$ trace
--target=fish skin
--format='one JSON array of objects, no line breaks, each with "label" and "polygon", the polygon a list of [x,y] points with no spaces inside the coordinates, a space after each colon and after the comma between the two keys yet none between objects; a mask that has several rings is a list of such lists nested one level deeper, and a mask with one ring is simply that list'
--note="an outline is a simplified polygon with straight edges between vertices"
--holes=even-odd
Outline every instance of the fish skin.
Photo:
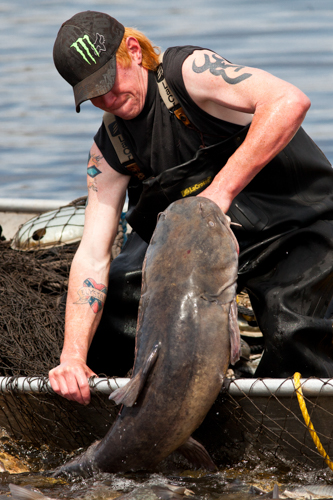
[{"label": "fish skin", "polygon": [[[235,301],[238,264],[238,243],[230,228],[230,222],[214,202],[202,197],[193,197],[174,202],[160,216],[145,257],[143,268],[143,280],[137,327],[135,360],[132,379],[125,387],[114,392],[110,397],[123,405],[114,424],[103,439],[89,447],[87,451],[59,469],[56,473],[91,473],[95,471],[114,472],[155,468],[160,462],[177,448],[197,466],[213,470],[215,466],[204,448],[190,437],[193,431],[201,424],[220,391],[225,373],[229,365],[231,349],[233,363],[239,356],[240,344]],[[230,346],[230,330],[233,341]]]}]

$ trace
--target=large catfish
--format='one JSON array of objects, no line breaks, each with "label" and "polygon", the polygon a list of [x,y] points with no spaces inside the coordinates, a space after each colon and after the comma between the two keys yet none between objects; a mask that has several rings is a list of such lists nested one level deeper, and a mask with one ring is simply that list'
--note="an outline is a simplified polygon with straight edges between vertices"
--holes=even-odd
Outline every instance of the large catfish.
[{"label": "large catfish", "polygon": [[195,465],[211,469],[215,467],[204,447],[189,436],[202,422],[220,391],[225,373],[231,360],[233,364],[239,357],[240,342],[237,321],[237,308],[235,299],[238,262],[238,245],[227,218],[214,202],[202,197],[193,197],[174,202],[161,214],[146,254],[143,270],[142,293],[139,308],[136,343],[136,354],[132,378],[126,386],[113,392],[110,398],[123,405],[114,424],[102,440],[92,445],[84,454],[62,467],[62,471],[85,472],[97,470],[112,472],[153,468],[173,451],[177,449]]}]

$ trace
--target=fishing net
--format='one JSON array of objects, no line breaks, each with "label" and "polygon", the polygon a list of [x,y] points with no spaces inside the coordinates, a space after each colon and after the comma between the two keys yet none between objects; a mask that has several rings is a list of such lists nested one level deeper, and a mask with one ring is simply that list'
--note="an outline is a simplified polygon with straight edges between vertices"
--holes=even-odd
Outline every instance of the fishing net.
[{"label": "fishing net", "polygon": [[39,250],[33,253],[23,253],[12,250],[8,242],[0,242],[0,297],[1,301],[0,320],[0,375],[7,375],[46,375],[51,367],[58,364],[63,337],[64,319],[64,306],[62,300],[67,289],[68,276],[70,265],[76,249],[77,245],[70,245],[48,250]]},{"label": "fishing net", "polygon": [[[52,391],[46,377],[13,377],[0,379],[0,426],[6,429],[10,436],[26,445],[32,444],[36,447],[41,447],[47,445],[50,450],[60,450],[71,451],[87,446],[97,439],[102,438],[106,433],[111,423],[115,418],[119,410],[113,402],[108,400],[108,394],[112,392],[110,382],[114,379],[104,379],[109,390],[99,391],[100,382],[93,385],[91,402],[87,407],[58,396]],[[117,387],[113,385],[113,390]]]},{"label": "fishing net", "polygon": [[[269,463],[280,463],[320,468],[327,467],[323,456],[314,441],[299,404],[293,378],[285,379],[240,379],[226,382],[225,387],[211,409],[202,427],[196,433],[197,438],[204,442],[218,463],[237,463],[241,460],[250,460],[252,456],[260,460],[265,460]],[[328,457],[333,454],[333,380],[313,378],[301,380],[303,389],[303,402],[309,414],[312,426]]]},{"label": "fishing net", "polygon": [[[46,376],[51,368],[58,364],[63,340],[65,302],[70,266],[79,242],[67,244],[68,234],[78,234],[79,229],[83,228],[82,212],[86,198],[80,198],[67,207],[36,217],[22,226],[13,241],[0,241],[0,298],[1,302],[0,317],[0,375]],[[112,259],[120,253],[125,236],[122,219],[119,224],[118,233],[112,249]],[[50,238],[44,246],[44,237]],[[16,251],[21,246],[26,251]],[[67,232],[67,238],[63,237]]]},{"label": "fishing net", "polygon": [[[65,301],[70,266],[79,242],[66,243],[65,231],[79,231],[83,223],[76,217],[84,205],[82,200],[63,211],[37,217],[32,224],[24,226],[19,240],[12,242],[0,241],[0,378],[0,428],[5,429],[0,436],[0,449],[17,450],[10,442],[23,443],[24,449],[40,449],[46,446],[54,454],[64,450],[68,452],[87,446],[95,440],[103,437],[116,417],[119,409],[108,397],[114,380],[110,378],[92,381],[92,401],[87,407],[66,400],[53,393],[46,378],[49,370],[58,364],[63,338]],[[292,380],[283,378],[274,389],[268,381],[247,380],[250,386],[244,387],[240,378],[227,383],[195,436],[207,448],[218,465],[233,464],[250,457],[320,467],[325,466],[324,460],[313,441],[301,412]],[[330,381],[322,381],[320,388],[313,392],[304,390],[306,407],[326,453],[332,455],[333,414],[333,386]],[[251,347],[229,377],[253,377],[255,361],[260,359],[262,348],[262,336],[257,326],[246,293],[238,296],[239,320],[242,336]],[[125,236],[123,222],[120,221],[117,239],[112,250],[113,259],[120,252]],[[264,390],[257,391],[259,383],[264,384]],[[24,251],[15,250],[20,243]],[[50,234],[53,244],[47,243]],[[330,395],[325,390],[332,387]],[[64,217],[60,225],[59,218]]]},{"label": "fishing net", "polygon": [[[314,443],[304,419],[298,403],[292,379],[280,379],[273,387],[269,380],[247,380],[248,386],[244,387],[244,379],[227,382],[219,396],[202,424],[194,435],[208,450],[219,467],[231,466],[242,462],[255,465],[264,460],[266,464],[281,464],[291,468],[299,466],[318,469],[327,468],[323,457]],[[49,452],[56,453],[62,450],[71,451],[84,448],[94,441],[103,437],[114,421],[119,409],[107,396],[121,379],[96,379],[92,384],[92,402],[87,406],[65,400],[51,392],[47,379],[25,378],[23,391],[22,380],[15,377],[3,379],[0,383],[0,427],[7,429],[8,435],[0,439],[0,443],[9,441],[10,436],[26,447],[33,445],[36,449],[47,446]],[[332,443],[333,423],[333,380],[325,380],[313,379],[316,384],[315,390],[311,389],[312,378],[300,381],[304,391],[304,400],[316,432],[328,456],[333,455]]]}]

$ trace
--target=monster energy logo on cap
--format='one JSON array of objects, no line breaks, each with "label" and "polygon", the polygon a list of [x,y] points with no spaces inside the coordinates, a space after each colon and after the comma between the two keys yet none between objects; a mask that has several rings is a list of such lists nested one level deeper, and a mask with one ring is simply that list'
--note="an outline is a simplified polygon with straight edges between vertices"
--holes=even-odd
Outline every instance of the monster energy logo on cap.
[{"label": "monster energy logo on cap", "polygon": [[116,55],[123,38],[125,30],[123,25],[107,14],[94,11],[85,11],[77,14],[62,24],[54,44],[53,55],[55,66],[62,77],[73,87],[76,111],[80,112],[80,104],[85,101],[105,94],[110,91],[114,84],[116,76],[117,66]]},{"label": "monster energy logo on cap", "polygon": [[88,35],[86,34],[82,37],[78,38],[74,43],[69,46],[74,47],[77,51],[90,66],[92,60],[96,65],[96,61],[91,53],[91,49],[93,51],[94,55],[99,57],[101,51],[106,51],[105,44],[105,39],[103,35],[96,33],[96,39],[94,45],[91,41]]}]

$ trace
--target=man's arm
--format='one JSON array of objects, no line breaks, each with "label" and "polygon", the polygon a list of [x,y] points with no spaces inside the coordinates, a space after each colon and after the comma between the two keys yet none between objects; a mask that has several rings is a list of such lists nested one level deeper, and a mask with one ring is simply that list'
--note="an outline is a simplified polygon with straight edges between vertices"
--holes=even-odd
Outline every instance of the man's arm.
[{"label": "man's arm", "polygon": [[116,235],[127,188],[129,176],[121,175],[111,168],[102,155],[95,142],[91,149],[87,168],[88,204],[85,213],[85,222],[82,240],[73,260],[70,272],[66,311],[64,344],[60,360],[60,365],[50,371],[49,377],[52,388],[58,393],[70,400],[75,400],[86,405],[90,400],[90,391],[88,383],[88,377],[95,375],[86,364],[87,356],[89,348],[102,314],[107,292],[112,245]]},{"label": "man's arm", "polygon": [[210,186],[200,194],[215,201],[223,211],[227,212],[233,199],[253,178],[256,174],[288,144],[295,134],[303,121],[310,106],[310,100],[301,91],[292,85],[262,70],[235,65],[230,63],[216,54],[207,50],[196,51],[186,59],[183,65],[183,77],[186,88],[195,103],[206,112],[220,119],[227,119],[234,118],[234,123],[244,123],[244,113],[253,114],[252,122],[246,138],[243,143],[230,158],[226,164],[216,177]]}]

